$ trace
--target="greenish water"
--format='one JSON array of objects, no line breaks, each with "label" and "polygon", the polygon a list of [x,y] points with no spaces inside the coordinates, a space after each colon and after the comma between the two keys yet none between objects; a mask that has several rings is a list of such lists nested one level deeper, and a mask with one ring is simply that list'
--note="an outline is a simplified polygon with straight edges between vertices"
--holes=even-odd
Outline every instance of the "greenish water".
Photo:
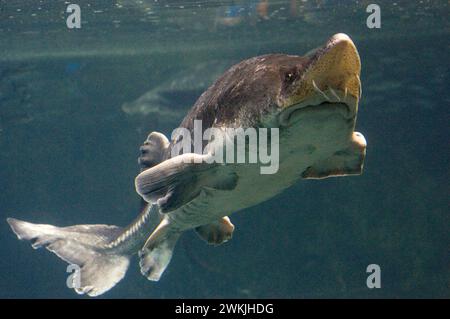
[{"label": "greenish water", "polygon": [[[266,13],[256,1],[76,1],[81,7],[82,29],[69,30],[66,26],[66,1],[0,1],[0,260],[0,298],[82,298],[66,287],[66,264],[44,249],[35,251],[27,243],[18,241],[4,219],[11,216],[33,222],[62,226],[89,223],[126,225],[138,214],[139,198],[134,189],[139,146],[150,131],[157,130],[169,135],[202,91],[230,65],[246,58],[267,53],[303,54],[322,44],[333,34],[343,31],[352,37],[361,55],[363,94],[358,115],[357,130],[363,133],[368,143],[364,173],[360,176],[301,182],[273,199],[232,216],[236,229],[232,240],[221,247],[207,246],[191,232],[184,235],[177,246],[171,264],[159,283],[149,282],[139,273],[138,260],[134,257],[126,278],[101,298],[216,298],[220,297],[287,298],[311,298],[450,297],[449,138],[449,5],[447,1],[377,1],[381,9],[381,29],[369,29],[366,25],[368,1],[305,1],[271,0]],[[368,289],[366,267],[370,264],[381,265],[381,289]],[[156,107],[145,111],[125,107],[146,93]]]}]

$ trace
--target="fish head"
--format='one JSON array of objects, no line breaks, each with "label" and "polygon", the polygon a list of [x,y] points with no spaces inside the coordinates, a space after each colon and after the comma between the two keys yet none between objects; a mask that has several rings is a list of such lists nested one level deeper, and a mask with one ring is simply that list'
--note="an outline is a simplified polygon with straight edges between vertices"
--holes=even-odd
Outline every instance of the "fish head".
[{"label": "fish head", "polygon": [[298,63],[291,63],[291,65],[280,65],[280,79],[281,83],[279,93],[276,101],[279,111],[280,125],[288,125],[290,118],[294,112],[307,107],[326,104],[333,108],[336,104],[344,104],[347,108],[347,117],[355,119],[358,109],[358,105],[361,95],[361,83],[360,78],[361,64],[359,55],[355,45],[348,35],[340,33],[331,37],[324,46],[317,48],[303,57],[297,57]]},{"label": "fish head", "polygon": [[366,150],[366,140],[362,134],[354,131],[355,127],[359,101],[361,97],[361,83],[360,78],[361,64],[359,55],[355,45],[349,36],[341,33],[333,36],[323,46],[316,49],[303,57],[296,58],[299,62],[289,66],[280,65],[280,89],[277,98],[276,123],[281,130],[290,131],[290,148],[295,149],[299,144],[305,148],[298,148],[300,156],[306,149],[317,150],[310,158],[314,158],[315,164],[307,169],[303,174],[303,178],[320,178],[361,173]]}]

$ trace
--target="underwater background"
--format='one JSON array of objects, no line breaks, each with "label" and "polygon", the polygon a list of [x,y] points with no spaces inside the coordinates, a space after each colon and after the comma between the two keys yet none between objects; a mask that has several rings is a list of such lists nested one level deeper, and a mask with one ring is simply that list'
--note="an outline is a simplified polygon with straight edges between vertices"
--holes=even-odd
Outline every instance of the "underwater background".
[{"label": "underwater background", "polygon": [[[361,176],[302,181],[271,200],[231,216],[236,228],[232,241],[218,247],[208,246],[191,231],[183,235],[177,246],[171,263],[159,282],[150,282],[140,274],[137,257],[133,258],[127,275],[119,284],[100,298],[450,298],[450,192],[449,105],[450,10],[448,1],[295,1],[286,0],[210,1],[118,0],[72,1],[81,7],[81,29],[68,29],[66,23],[68,2],[52,0],[0,0],[0,298],[82,298],[66,287],[66,263],[44,249],[34,251],[28,242],[18,241],[6,222],[6,217],[61,226],[80,224],[109,224],[125,226],[139,213],[139,197],[134,190],[134,178],[138,172],[138,148],[150,131],[160,131],[169,135],[201,93],[228,67],[246,58],[267,53],[284,53],[301,55],[322,44],[335,33],[345,32],[353,39],[361,55],[363,92],[356,129],[364,134],[368,144],[364,172]],[[381,289],[367,289],[366,266],[377,263],[381,268]],[[366,7],[373,2],[381,7],[381,28],[368,28]]]}]

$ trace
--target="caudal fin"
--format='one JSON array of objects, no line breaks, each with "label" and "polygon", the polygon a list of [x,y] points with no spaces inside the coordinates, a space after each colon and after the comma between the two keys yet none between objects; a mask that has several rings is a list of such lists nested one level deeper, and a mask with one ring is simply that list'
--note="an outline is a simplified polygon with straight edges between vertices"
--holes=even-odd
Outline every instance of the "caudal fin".
[{"label": "caudal fin", "polygon": [[8,217],[7,221],[12,229],[19,239],[24,240],[30,240],[34,249],[44,247],[68,263],[78,266],[80,270],[79,277],[73,276],[73,282],[72,286],[77,293],[92,296],[97,296],[102,294],[110,289],[114,286],[124,277],[129,265],[129,260],[130,256],[116,254],[112,251],[108,250],[105,245],[121,233],[122,229],[116,226],[102,225],[78,225],[66,227],[56,227],[51,225],[39,224],[34,224]]}]

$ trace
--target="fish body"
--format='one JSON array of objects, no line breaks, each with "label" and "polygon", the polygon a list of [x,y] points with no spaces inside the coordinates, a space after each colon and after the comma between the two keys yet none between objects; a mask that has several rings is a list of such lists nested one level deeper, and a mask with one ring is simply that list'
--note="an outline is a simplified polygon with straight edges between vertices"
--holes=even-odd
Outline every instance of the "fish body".
[{"label": "fish body", "polygon": [[[169,139],[159,132],[152,132],[142,146],[139,161],[142,170],[135,180],[136,191],[145,201],[141,214],[126,228],[103,225],[79,225],[61,228],[49,225],[37,225],[13,219],[7,219],[19,239],[32,240],[34,248],[45,247],[70,263],[81,266],[81,284],[74,290],[93,296],[100,295],[110,289],[123,278],[133,254],[139,253],[141,273],[151,280],[158,281],[170,262],[177,241],[183,232],[192,229],[209,244],[220,244],[232,238],[234,227],[228,216],[269,199],[302,179],[318,179],[337,176],[362,174],[366,143],[362,134],[354,131],[361,91],[359,54],[352,40],[346,34],[336,34],[321,47],[304,56],[272,54],[252,58],[234,65],[214,82],[201,96]],[[226,141],[234,147],[243,146],[246,161],[239,162]],[[241,143],[235,144],[237,131],[245,133]],[[259,135],[252,143],[251,131]],[[200,146],[195,136],[200,133]]]}]

